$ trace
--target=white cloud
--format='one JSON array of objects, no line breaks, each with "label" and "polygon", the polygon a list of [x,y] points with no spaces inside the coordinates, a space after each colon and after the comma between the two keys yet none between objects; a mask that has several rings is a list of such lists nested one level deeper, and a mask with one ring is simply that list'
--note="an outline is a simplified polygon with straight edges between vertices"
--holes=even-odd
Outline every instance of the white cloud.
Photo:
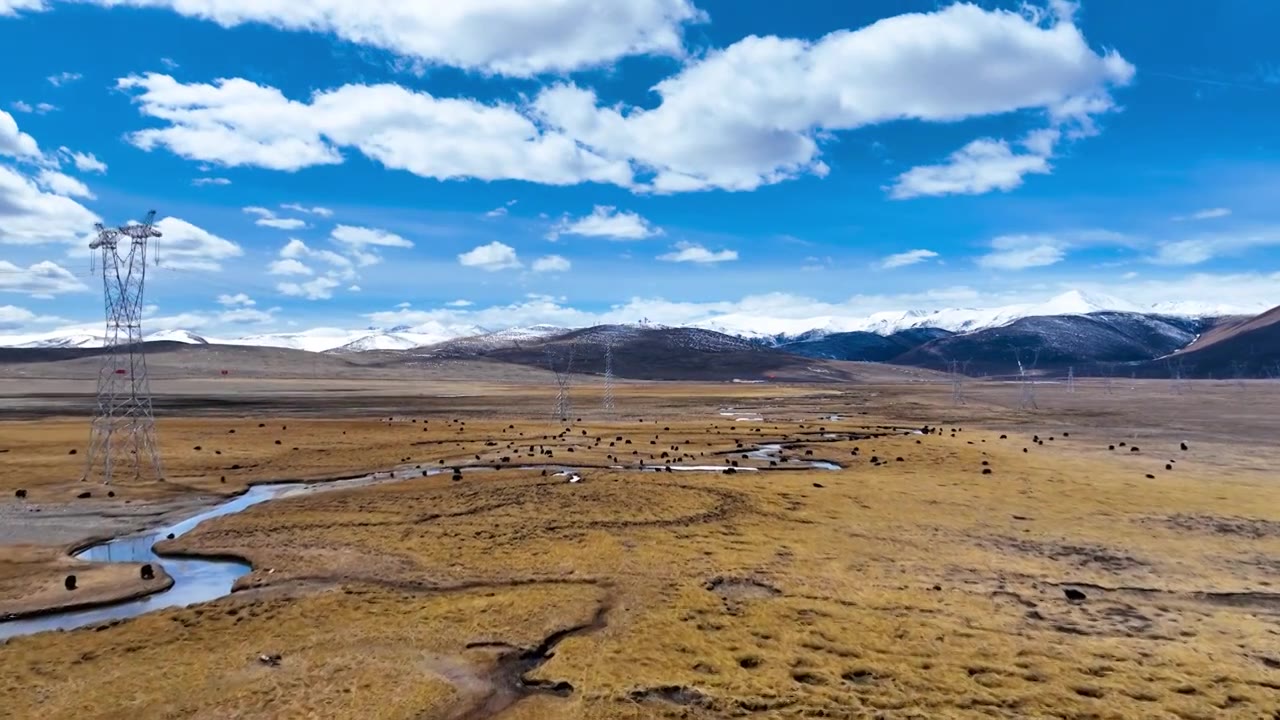
[{"label": "white cloud", "polygon": [[410,248],[414,246],[412,242],[396,234],[381,229],[339,225],[331,231],[331,240],[345,249],[346,254],[361,267],[378,264],[382,259],[378,253],[370,248],[388,247],[395,248]]},{"label": "white cloud", "polygon": [[333,240],[348,247],[361,248],[371,246],[405,248],[415,247],[412,242],[398,235],[381,229],[360,227],[344,225],[339,225],[330,233]]},{"label": "white cloud", "polygon": [[36,176],[37,184],[50,192],[67,197],[76,197],[95,200],[95,196],[84,183],[77,179],[51,169],[41,169]]},{"label": "white cloud", "polygon": [[256,302],[244,292],[233,295],[227,294],[222,294],[217,297],[217,302],[221,305],[229,307],[246,307],[256,305]]},{"label": "white cloud", "polygon": [[571,262],[567,259],[559,255],[549,255],[538,258],[533,262],[531,267],[534,272],[564,272],[571,269]]},{"label": "white cloud", "polygon": [[341,283],[330,277],[319,277],[302,283],[284,282],[277,284],[277,291],[288,296],[302,297],[309,300],[316,300],[329,299],[333,296],[332,289],[339,287]]},{"label": "white cloud", "polygon": [[243,212],[259,216],[254,225],[264,226],[282,230],[295,230],[307,227],[306,222],[296,218],[281,218],[277,216],[269,209],[255,206],[243,207]]},{"label": "white cloud", "polygon": [[16,16],[19,11],[40,11],[47,8],[43,0],[0,0],[0,17]]},{"label": "white cloud", "polygon": [[36,141],[31,135],[21,132],[16,121],[12,115],[0,109],[0,156],[7,156],[25,160],[33,160],[41,158],[42,154]]},{"label": "white cloud", "polygon": [[649,221],[633,212],[619,212],[615,207],[596,205],[591,214],[575,220],[564,218],[553,228],[548,237],[554,239],[562,235],[575,235],[587,237],[601,237],[616,240],[637,240],[665,234],[662,229],[653,227]]},{"label": "white cloud", "polygon": [[534,103],[545,123],[572,137],[603,158],[626,161],[653,174],[652,188],[662,193],[716,188],[747,190],[804,174],[826,175],[818,143],[824,133],[901,120],[944,122],[1023,111],[1047,112],[1055,124],[1093,130],[1090,116],[1113,108],[1109,88],[1129,83],[1135,69],[1116,53],[1096,54],[1069,18],[1057,16],[1030,17],[958,3],[937,11],[896,15],[855,31],[836,31],[816,41],[751,36],[694,62],[652,88],[662,102],[655,108],[602,107],[593,92],[566,84],[544,91]]},{"label": "white cloud", "polygon": [[66,71],[47,77],[47,80],[56,87],[58,87],[80,80],[83,76],[79,73]]},{"label": "white cloud", "polygon": [[298,260],[294,259],[279,259],[271,263],[268,267],[268,274],[277,275],[301,275],[308,276],[314,274],[312,269]]},{"label": "white cloud", "polygon": [[682,241],[677,243],[674,251],[661,255],[656,259],[672,262],[690,262],[702,264],[716,263],[737,260],[739,256],[735,250],[725,250],[713,252],[700,245]]},{"label": "white cloud", "polygon": [[221,261],[240,256],[244,253],[240,246],[179,218],[166,217],[154,224],[162,236],[152,240],[157,265],[177,269],[209,271],[221,271]]},{"label": "white cloud", "polygon": [[200,177],[192,180],[191,185],[198,187],[212,185],[224,186],[232,184],[229,179],[220,177]]},{"label": "white cloud", "polygon": [[461,265],[469,267],[476,267],[489,272],[522,267],[514,248],[499,242],[495,241],[485,245],[479,246],[470,251],[458,255],[458,259]]},{"label": "white cloud", "polygon": [[98,216],[74,200],[58,194],[42,191],[35,182],[11,168],[0,166],[0,244],[35,244],[47,242],[69,241],[80,237],[100,220]]},{"label": "white cloud", "polygon": [[281,258],[297,260],[308,259],[324,262],[338,271],[339,276],[348,279],[354,277],[354,264],[351,259],[333,251],[321,249],[314,249],[306,245],[303,241],[293,238],[282,248],[279,254]]},{"label": "white cloud", "polygon": [[22,293],[35,298],[50,298],[60,294],[87,291],[88,287],[70,271],[51,261],[42,261],[24,268],[9,262],[0,260],[0,292]]},{"label": "white cloud", "polygon": [[353,284],[346,289],[351,292],[361,292],[362,290],[361,286]]},{"label": "white cloud", "polygon": [[470,301],[463,299],[447,302],[446,304],[448,307],[459,308],[463,308],[471,306],[475,304]]},{"label": "white cloud", "polygon": [[917,249],[891,255],[884,258],[881,262],[881,268],[889,269],[908,266],[922,262],[926,260],[938,257],[938,253],[927,249]]},{"label": "white cloud", "polygon": [[306,214],[310,214],[326,218],[332,217],[334,213],[331,209],[318,206],[307,207],[297,203],[286,203],[279,206],[283,209]]},{"label": "white cloud", "polygon": [[49,103],[41,102],[33,106],[20,100],[12,102],[10,106],[17,112],[26,113],[32,113],[42,115],[58,110],[58,107]]},{"label": "white cloud", "polygon": [[996,190],[1008,191],[1020,186],[1026,174],[1048,174],[1052,169],[1046,156],[1034,153],[1020,154],[1014,152],[1006,141],[985,138],[974,141],[952,154],[944,164],[914,167],[899,176],[890,190],[890,196],[897,199],[954,194],[976,195]]},{"label": "white cloud", "polygon": [[164,120],[167,126],[134,132],[129,140],[145,151],[164,146],[179,156],[225,166],[250,166],[287,170],[343,162],[340,147],[353,147],[385,167],[437,179],[525,180],[558,186],[591,181],[628,185],[632,177],[626,161],[607,161],[580,148],[570,137],[544,131],[511,104],[485,105],[473,100],[440,98],[394,85],[349,85],[312,95],[309,103],[287,99],[279,90],[240,79],[217,80],[216,84],[180,84],[167,75],[150,74],[119,79],[119,88],[138,91],[142,113]]},{"label": "white cloud", "polygon": [[81,172],[88,172],[101,174],[107,171],[107,165],[99,160],[93,153],[81,153],[73,151],[63,145],[58,150],[58,154],[63,158],[72,162],[76,169]]},{"label": "white cloud", "polygon": [[1212,208],[1199,211],[1187,216],[1177,216],[1171,219],[1179,222],[1189,220],[1202,220],[1223,218],[1231,215],[1232,211],[1227,208]]},{"label": "white cloud", "polygon": [[1005,235],[992,239],[991,244],[992,252],[980,257],[977,261],[980,267],[996,270],[1008,270],[1013,271],[1056,264],[1065,258],[1066,243],[1054,236],[1046,235]]},{"label": "white cloud", "polygon": [[513,199],[506,202],[504,205],[484,213],[486,217],[493,218],[503,217],[509,215],[509,208],[515,205],[519,201]]},{"label": "white cloud", "polygon": [[1202,263],[1217,257],[1237,255],[1256,248],[1280,246],[1280,226],[1264,228],[1202,235],[1187,239],[1160,243],[1156,248],[1154,255],[1149,258],[1150,262],[1163,265],[1193,265]]},{"label": "white cloud", "polygon": [[215,2],[182,0],[89,0],[98,4],[167,8],[182,15],[213,21],[226,28],[258,22],[286,30],[331,33],[346,41],[387,50],[425,65],[453,66],[493,74],[526,77],[546,73],[559,73],[603,65],[622,57],[639,54],[683,56],[682,26],[706,18],[689,0],[629,0],[610,4],[605,12],[596,0],[559,0],[539,2],[524,0],[486,0],[461,3],[399,2],[353,3],[348,0],[219,0]]},{"label": "white cloud", "polygon": [[2,305],[0,309],[0,330],[15,330],[35,324],[46,324],[56,322],[65,322],[60,318],[49,316],[40,316],[24,308],[11,305]]}]

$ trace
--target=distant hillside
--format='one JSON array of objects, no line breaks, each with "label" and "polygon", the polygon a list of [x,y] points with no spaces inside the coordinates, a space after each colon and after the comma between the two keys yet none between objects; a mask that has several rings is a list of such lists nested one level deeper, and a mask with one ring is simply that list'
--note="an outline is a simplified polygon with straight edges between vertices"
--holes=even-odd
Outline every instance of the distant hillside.
[{"label": "distant hillside", "polygon": [[572,347],[574,372],[601,375],[605,372],[606,343],[613,343],[613,372],[616,377],[643,380],[726,381],[733,379],[795,381],[836,381],[853,379],[850,369],[774,349],[761,347],[750,341],[712,331],[693,328],[673,328],[605,325],[571,331],[522,343],[519,347],[508,346],[478,352],[481,357],[543,368],[548,367],[548,349],[563,363]]},{"label": "distant hillside", "polygon": [[903,330],[887,335],[864,331],[835,333],[783,343],[776,346],[780,350],[809,357],[842,360],[873,362],[888,362],[919,346],[932,341],[952,336],[952,332],[937,328],[918,328]]},{"label": "distant hillside", "polygon": [[1225,378],[1238,377],[1280,377],[1280,306],[1254,317],[1224,319],[1207,330],[1196,341],[1165,359],[1164,364],[1180,363],[1188,376]]},{"label": "distant hillside", "polygon": [[993,375],[1010,375],[1018,373],[1017,357],[1027,364],[1034,362],[1039,373],[1060,374],[1073,367],[1077,375],[1106,374],[1114,365],[1143,363],[1168,355],[1190,344],[1211,321],[1184,317],[1167,317],[1117,312],[1099,312],[1090,314],[1023,318],[1005,326],[932,340],[895,358],[891,362],[944,370],[951,361],[966,363],[970,374]]}]

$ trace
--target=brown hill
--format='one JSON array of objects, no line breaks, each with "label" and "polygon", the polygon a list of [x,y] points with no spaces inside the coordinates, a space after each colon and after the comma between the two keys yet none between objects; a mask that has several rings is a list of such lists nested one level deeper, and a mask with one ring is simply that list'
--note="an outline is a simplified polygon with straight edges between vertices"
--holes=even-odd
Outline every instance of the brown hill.
[{"label": "brown hill", "polygon": [[1171,362],[1183,364],[1188,374],[1198,377],[1280,377],[1280,306],[1256,316],[1226,318],[1205,332],[1189,346],[1157,362],[1165,364]]}]

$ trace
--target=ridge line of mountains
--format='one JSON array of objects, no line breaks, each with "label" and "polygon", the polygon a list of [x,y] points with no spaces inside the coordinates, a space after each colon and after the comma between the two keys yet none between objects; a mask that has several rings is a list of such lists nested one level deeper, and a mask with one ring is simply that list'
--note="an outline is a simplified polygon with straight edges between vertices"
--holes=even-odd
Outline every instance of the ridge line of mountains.
[{"label": "ridge line of mountains", "polygon": [[[1040,305],[1006,307],[986,310],[887,313],[842,321],[863,329],[839,330],[841,322],[828,322],[826,328],[770,333],[768,318],[751,329],[748,318],[724,316],[698,326],[609,325],[572,329],[545,325],[466,334],[446,339],[406,327],[372,332],[329,347],[315,347],[319,332],[218,341],[185,331],[164,331],[147,336],[148,344],[305,350],[343,357],[363,355],[360,364],[472,358],[546,368],[548,350],[563,353],[570,344],[576,348],[575,372],[602,374],[605,339],[613,344],[616,376],[646,379],[718,379],[767,377],[806,360],[867,362],[943,371],[954,368],[970,376],[1008,376],[1017,374],[1019,362],[1039,376],[1075,376],[1234,378],[1280,377],[1280,307],[1258,314],[1222,314],[1222,309],[1186,306],[1138,310],[1101,309],[1104,303],[1073,291]],[[6,363],[56,361],[100,354],[101,337],[44,338],[15,344],[0,336],[0,360]]]}]

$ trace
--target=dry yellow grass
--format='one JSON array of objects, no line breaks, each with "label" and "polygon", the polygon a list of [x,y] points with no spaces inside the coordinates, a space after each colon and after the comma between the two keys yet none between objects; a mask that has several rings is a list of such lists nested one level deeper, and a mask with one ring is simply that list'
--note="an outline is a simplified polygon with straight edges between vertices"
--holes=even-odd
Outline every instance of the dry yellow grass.
[{"label": "dry yellow grass", "polygon": [[[223,449],[225,462],[255,465],[222,483],[194,459],[170,482],[205,489],[237,488],[250,478],[315,476],[398,465],[561,463],[583,468],[581,484],[531,470],[466,470],[456,483],[446,474],[356,489],[292,497],[207,523],[165,549],[245,556],[256,568],[229,598],[186,609],[158,612],[102,630],[18,637],[0,650],[0,717],[307,717],[501,718],[947,717],[1268,718],[1280,713],[1280,594],[1275,591],[1280,553],[1280,488],[1271,477],[1206,446],[1182,452],[1171,438],[1148,437],[1139,453],[1106,451],[1083,429],[1057,425],[1033,444],[1034,430],[979,430],[861,439],[829,438],[891,417],[746,423],[714,417],[715,409],[618,424],[573,423],[571,433],[543,441],[547,424],[510,418],[422,423],[286,421],[296,452],[253,434],[259,420],[175,421],[167,433]],[[572,685],[567,696],[512,691],[511,658],[566,628],[588,625],[599,612],[604,623],[561,638],[526,679]],[[697,464],[765,465],[761,473],[640,473],[591,465],[661,463],[664,450]],[[789,463],[741,459],[736,442],[786,441]],[[848,465],[838,472],[796,468],[815,457]],[[262,653],[282,653],[279,668],[257,662]],[[1065,587],[1081,589],[1088,600],[1068,602]],[[40,492],[64,492],[52,479]]]}]

